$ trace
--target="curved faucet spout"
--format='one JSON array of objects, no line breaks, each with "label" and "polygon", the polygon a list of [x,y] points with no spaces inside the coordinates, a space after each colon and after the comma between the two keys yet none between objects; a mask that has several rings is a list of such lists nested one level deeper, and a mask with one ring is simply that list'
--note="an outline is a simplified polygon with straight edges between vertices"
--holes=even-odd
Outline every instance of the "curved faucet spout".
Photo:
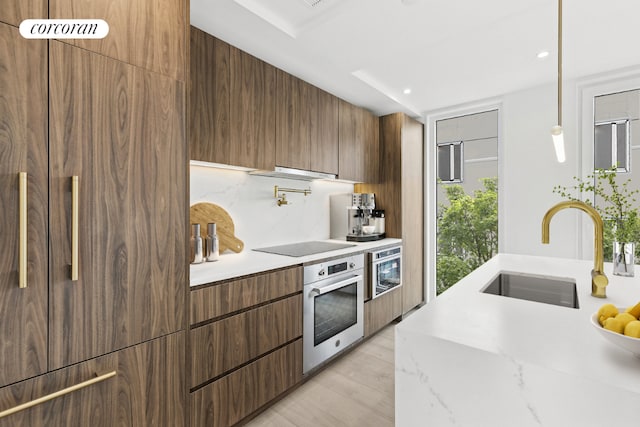
[{"label": "curved faucet spout", "polygon": [[602,218],[599,214],[592,206],[580,201],[564,201],[555,205],[547,211],[543,218],[542,225],[542,243],[549,244],[549,227],[552,217],[561,210],[568,208],[574,208],[579,209],[588,214],[594,222],[594,267],[591,273],[592,277],[592,296],[602,298],[606,298],[606,287],[608,283],[608,279],[604,273],[603,237],[604,233],[604,227]]}]

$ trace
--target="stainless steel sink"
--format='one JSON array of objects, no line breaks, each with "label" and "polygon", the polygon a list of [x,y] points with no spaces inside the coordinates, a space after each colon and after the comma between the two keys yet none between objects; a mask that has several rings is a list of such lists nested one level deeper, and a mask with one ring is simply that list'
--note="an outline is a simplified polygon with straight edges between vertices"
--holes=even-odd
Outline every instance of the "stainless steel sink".
[{"label": "stainless steel sink", "polygon": [[517,273],[501,272],[480,292],[496,295],[544,303],[573,308],[579,308],[579,304],[577,294],[575,281],[563,278],[549,278],[541,276],[529,275]]}]

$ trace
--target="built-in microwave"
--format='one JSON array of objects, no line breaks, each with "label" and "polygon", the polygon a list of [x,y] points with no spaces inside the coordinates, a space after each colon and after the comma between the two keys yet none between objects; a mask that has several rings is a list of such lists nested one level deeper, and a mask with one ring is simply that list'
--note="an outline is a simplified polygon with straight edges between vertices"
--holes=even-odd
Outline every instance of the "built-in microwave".
[{"label": "built-in microwave", "polygon": [[369,293],[371,298],[376,298],[402,285],[402,250],[401,245],[369,252],[370,267],[369,274]]}]

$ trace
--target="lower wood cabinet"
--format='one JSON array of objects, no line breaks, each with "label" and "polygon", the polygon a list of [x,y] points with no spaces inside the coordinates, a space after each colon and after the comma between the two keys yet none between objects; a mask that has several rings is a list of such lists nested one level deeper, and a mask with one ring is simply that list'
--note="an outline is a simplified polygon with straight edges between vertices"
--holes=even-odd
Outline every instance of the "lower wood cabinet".
[{"label": "lower wood cabinet", "polygon": [[[178,332],[62,369],[0,389],[0,426],[27,426],[31,427],[74,426],[102,427],[123,426],[162,426],[173,427],[186,425],[185,343],[185,332]],[[4,416],[11,409],[52,395],[59,396],[18,412]]]},{"label": "lower wood cabinet", "polygon": [[217,282],[208,286],[199,287],[190,292],[190,304],[191,310],[190,316],[192,328],[196,324],[214,319],[302,291],[303,271],[301,267],[293,267],[221,282]]},{"label": "lower wood cabinet", "polygon": [[239,422],[302,380],[302,281],[302,267],[298,266],[201,286],[191,291],[191,328],[189,332],[191,409],[190,414],[191,426],[229,426]]},{"label": "lower wood cabinet", "polygon": [[209,379],[214,378],[226,372],[301,336],[302,332],[302,295],[298,294],[288,298],[247,311],[197,328],[190,331],[192,372],[191,386],[195,387]]},{"label": "lower wood cabinet", "polygon": [[365,302],[364,309],[364,336],[367,337],[382,329],[392,321],[402,315],[403,296],[401,286],[397,288],[369,301]]},{"label": "lower wood cabinet", "polygon": [[257,360],[199,389],[191,394],[191,426],[223,427],[233,425],[302,380],[302,339],[298,339],[292,343]]}]

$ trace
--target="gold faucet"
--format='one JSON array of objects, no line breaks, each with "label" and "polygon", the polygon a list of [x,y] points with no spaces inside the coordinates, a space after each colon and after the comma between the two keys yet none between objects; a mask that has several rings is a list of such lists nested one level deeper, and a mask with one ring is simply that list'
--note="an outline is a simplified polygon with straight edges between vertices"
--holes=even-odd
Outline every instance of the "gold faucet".
[{"label": "gold faucet", "polygon": [[579,209],[587,213],[593,219],[595,232],[594,241],[594,267],[591,272],[592,280],[592,296],[600,298],[606,298],[606,287],[608,284],[608,279],[604,273],[603,238],[603,220],[596,210],[592,206],[580,201],[565,201],[557,204],[548,210],[544,216],[542,223],[542,244],[549,244],[549,225],[552,218],[557,212],[566,208],[574,208]]}]

